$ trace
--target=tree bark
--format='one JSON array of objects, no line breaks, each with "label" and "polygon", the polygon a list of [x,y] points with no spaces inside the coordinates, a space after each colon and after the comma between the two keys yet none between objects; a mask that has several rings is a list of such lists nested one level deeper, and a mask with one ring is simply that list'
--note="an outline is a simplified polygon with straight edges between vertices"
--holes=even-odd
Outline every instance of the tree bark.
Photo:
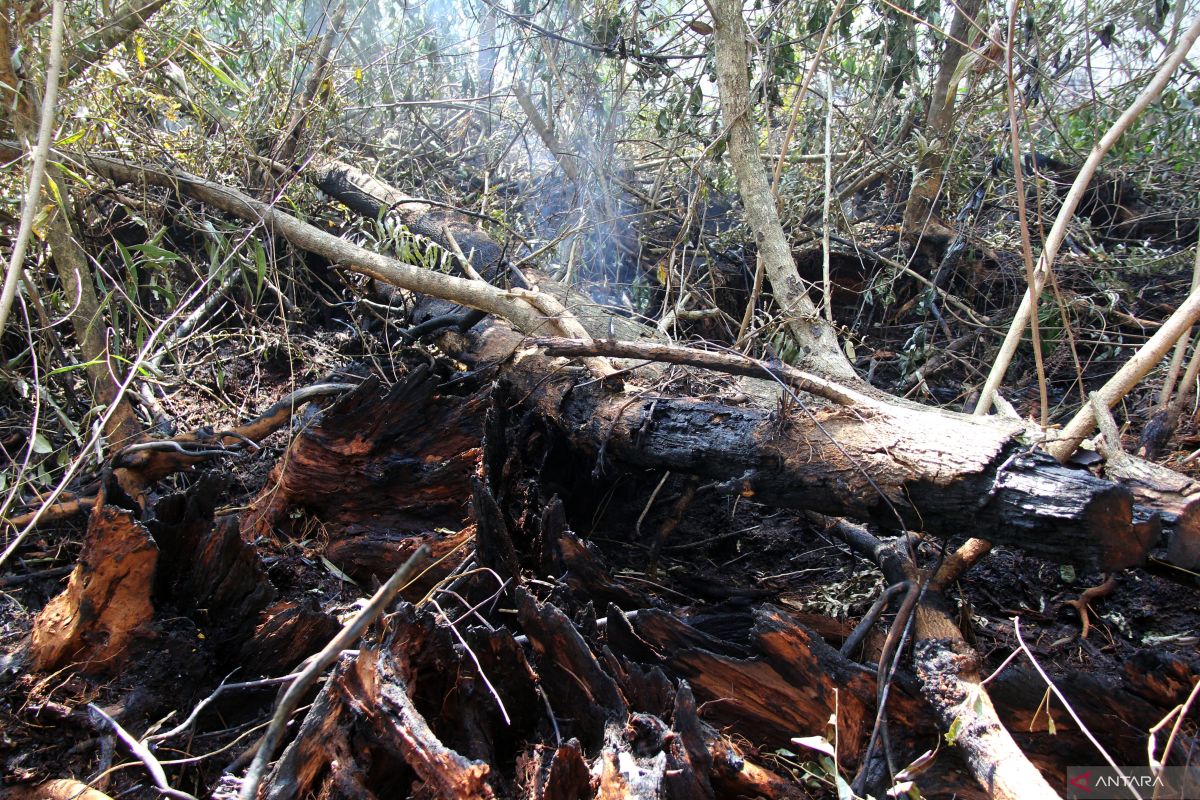
[{"label": "tree bark", "polygon": [[747,31],[743,17],[741,0],[714,0],[710,3],[715,23],[714,40],[717,80],[724,123],[727,129],[728,151],[744,206],[746,219],[755,237],[755,242],[775,299],[801,351],[798,362],[806,368],[825,376],[842,379],[856,379],[855,373],[839,346],[834,328],[822,318],[807,292],[808,288],[797,271],[790,245],[781,223],[762,160],[756,130],[752,123],[748,74]]},{"label": "tree bark", "polygon": [[951,82],[960,60],[968,50],[963,43],[971,37],[975,18],[979,12],[982,0],[964,0],[955,5],[955,12],[938,67],[937,73],[930,97],[924,133],[928,146],[919,160],[904,213],[903,234],[915,246],[929,233],[946,233],[946,229],[933,218],[935,202],[942,188],[946,164],[950,150],[949,138],[954,119],[955,97]]},{"label": "tree bark", "polygon": [[[544,380],[552,365],[527,357],[505,370],[506,377],[566,433],[578,447],[645,467],[688,473],[723,482],[725,488],[764,503],[874,521],[888,529],[913,529],[948,536],[965,533],[1020,548],[1049,560],[1112,568],[1140,563],[1151,544],[1153,530],[1133,526],[1133,501],[1128,490],[1083,471],[1064,468],[1044,454],[1023,451],[1019,441],[1022,425],[995,419],[980,427],[974,417],[865,398],[852,406],[830,405],[819,398],[796,394],[782,410],[752,403],[740,406],[688,398],[616,394],[597,383],[572,387],[570,379]],[[485,334],[474,357],[483,362],[518,347],[509,334],[495,328]],[[596,341],[588,345],[589,352],[629,357],[662,349],[657,345]]]}]

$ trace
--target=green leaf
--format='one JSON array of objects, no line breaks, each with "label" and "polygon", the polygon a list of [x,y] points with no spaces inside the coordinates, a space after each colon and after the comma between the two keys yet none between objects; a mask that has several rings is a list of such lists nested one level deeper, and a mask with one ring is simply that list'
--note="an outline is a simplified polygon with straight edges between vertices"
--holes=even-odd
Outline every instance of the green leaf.
[{"label": "green leaf", "polygon": [[963,724],[962,717],[956,717],[952,723],[949,729],[944,735],[947,744],[953,746],[956,742],[961,730]]},{"label": "green leaf", "polygon": [[32,449],[34,453],[43,455],[53,452],[53,447],[49,441],[41,432],[35,434],[32,445]]},{"label": "green leaf", "polygon": [[157,246],[150,243],[141,243],[143,244],[132,245],[129,249],[139,252],[148,258],[162,262],[173,263],[181,260],[180,256],[174,252]]},{"label": "green leaf", "polygon": [[325,557],[321,555],[321,561],[326,568],[336,577],[341,581],[355,585],[358,585],[355,581],[339,569],[330,561]]},{"label": "green leaf", "polygon": [[950,80],[944,102],[949,103],[953,98],[957,92],[961,79],[982,59],[976,51],[972,51],[960,59]]},{"label": "green leaf", "polygon": [[88,362],[64,366],[53,369],[47,372],[47,377],[51,377],[71,372],[82,369],[86,369],[90,366],[104,363],[103,359],[94,359]]},{"label": "green leaf", "polygon": [[88,129],[84,128],[74,133],[68,135],[62,138],[55,143],[55,147],[65,147],[73,144],[83,138]]},{"label": "green leaf", "polygon": [[188,47],[189,52],[195,60],[207,69],[217,80],[228,88],[243,95],[249,95],[249,89],[246,85],[232,77],[217,65],[193,49]]},{"label": "green leaf", "polygon": [[265,250],[258,239],[252,239],[251,242],[256,274],[256,279],[255,298],[261,297],[267,269],[267,263]]}]

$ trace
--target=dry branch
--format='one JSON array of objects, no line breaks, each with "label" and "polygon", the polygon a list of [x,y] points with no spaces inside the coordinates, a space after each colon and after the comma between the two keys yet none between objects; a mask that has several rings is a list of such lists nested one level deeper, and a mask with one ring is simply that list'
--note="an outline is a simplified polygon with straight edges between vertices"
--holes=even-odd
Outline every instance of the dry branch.
[{"label": "dry branch", "polygon": [[797,270],[762,160],[749,106],[751,95],[748,75],[747,32],[740,0],[713,0],[709,4],[715,27],[714,40],[716,73],[723,122],[727,129],[728,151],[745,209],[746,221],[753,232],[765,275],[770,282],[775,299],[784,312],[786,323],[801,349],[800,361],[806,368],[833,378],[853,381],[857,376],[839,346],[834,328],[820,317]]},{"label": "dry branch", "polygon": [[303,696],[321,673],[330,667],[342,651],[350,647],[387,607],[411,579],[419,566],[427,559],[430,553],[428,547],[422,546],[410,557],[326,646],[321,652],[317,653],[291,684],[280,700],[264,738],[246,775],[239,794],[240,800],[255,800],[262,777],[281,740],[287,722]]},{"label": "dry branch", "polygon": [[1040,293],[1043,285],[1048,278],[1058,251],[1067,234],[1067,227],[1102,159],[1129,126],[1162,91],[1200,34],[1200,16],[1197,16],[1175,49],[1157,71],[1153,79],[1096,144],[1080,169],[1045,241],[1035,272],[1035,283],[1029,286],[1015,315],[1009,330],[982,389],[975,412],[978,416],[988,414],[992,404],[992,397],[1003,378],[1031,317],[1034,300]]},{"label": "dry branch", "polygon": [[[190,175],[101,156],[52,151],[56,159],[77,163],[115,182],[158,186],[179,191],[253,224],[262,224],[271,232],[281,236],[300,249],[322,256],[342,267],[398,287],[442,298],[510,320],[518,329],[530,334],[557,332],[572,336],[579,335],[583,329],[570,323],[572,317],[553,296],[540,293],[536,300],[526,293],[501,289],[482,282],[461,278],[414,266],[362,248],[316,228],[268,204],[255,200],[241,191]],[[13,153],[13,143],[3,143],[0,151]],[[603,365],[592,365],[604,371]]]},{"label": "dry branch", "polygon": [[630,342],[614,340],[583,340],[552,338],[540,338],[535,340],[536,345],[545,349],[550,356],[603,356],[689,365],[752,378],[768,378],[781,381],[794,388],[828,400],[842,406],[868,408],[877,405],[877,401],[862,393],[839,385],[835,382],[779,362],[769,363],[750,358],[734,352],[713,352],[673,344],[649,342]]}]

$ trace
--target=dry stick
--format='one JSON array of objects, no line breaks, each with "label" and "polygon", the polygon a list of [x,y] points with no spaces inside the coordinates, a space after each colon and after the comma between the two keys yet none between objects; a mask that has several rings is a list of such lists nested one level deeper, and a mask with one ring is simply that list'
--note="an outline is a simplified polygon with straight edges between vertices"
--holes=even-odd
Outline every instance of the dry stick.
[{"label": "dry stick", "polygon": [[346,11],[347,3],[343,0],[338,5],[331,19],[327,7],[322,10],[322,22],[328,22],[328,28],[311,65],[311,72],[309,81],[283,136],[283,143],[277,160],[287,163],[292,161],[308,118],[315,109],[314,104],[318,91],[328,75],[333,44],[341,33],[343,19]]},{"label": "dry stick", "polygon": [[73,571],[74,567],[58,567],[17,575],[11,575],[0,577],[0,589],[6,588],[37,580],[64,577]]},{"label": "dry stick", "polygon": [[879,596],[843,644],[839,651],[841,655],[854,660],[854,652],[861,646],[867,635],[892,599],[900,593],[908,590],[912,582],[905,581],[895,583],[885,589]]},{"label": "dry stick", "polygon": [[224,693],[239,690],[272,687],[291,681],[303,674],[301,671],[283,676],[230,684],[223,681],[218,686],[211,694],[196,705],[186,719],[170,730],[143,737],[145,742],[158,741],[171,738],[188,730],[205,708],[214,702]]},{"label": "dry stick", "polygon": [[775,301],[781,309],[787,329],[800,343],[808,345],[802,363],[831,376],[851,380],[857,377],[837,338],[835,329],[823,319],[805,289],[806,284],[799,276],[790,243],[783,229],[766,170],[762,163],[758,131],[753,122],[750,105],[750,90],[747,72],[747,32],[741,0],[706,0],[714,20],[715,33],[713,39],[715,69],[722,119],[728,127],[727,152],[744,206],[743,212],[763,259],[765,277],[769,280]]},{"label": "dry stick", "polygon": [[1089,605],[1092,601],[1110,595],[1115,589],[1117,585],[1117,577],[1116,573],[1109,573],[1100,585],[1090,587],[1084,590],[1078,598],[1066,600],[1063,605],[1075,608],[1081,620],[1081,626],[1080,639],[1086,639],[1090,631]]},{"label": "dry stick", "polygon": [[1198,335],[1193,346],[1192,355],[1182,377],[1180,378],[1176,393],[1171,405],[1177,414],[1181,414],[1195,392],[1195,388],[1197,377],[1200,373],[1200,335]]},{"label": "dry stick", "polygon": [[431,555],[429,545],[421,545],[373,596],[368,602],[312,660],[291,685],[281,699],[241,787],[238,800],[255,800],[262,777],[282,738],[287,721],[303,695],[322,672],[336,660],[341,651],[353,644],[407,584],[419,565]]},{"label": "dry stick", "polygon": [[877,667],[876,680],[877,696],[876,713],[872,729],[864,755],[860,776],[865,780],[869,762],[873,755],[876,743],[882,737],[885,749],[885,756],[890,774],[896,774],[887,742],[887,700],[893,677],[898,669],[905,642],[914,621],[914,611],[928,585],[923,581],[910,580],[902,583],[906,593],[887,634]]},{"label": "dry stick", "polygon": [[185,792],[173,789],[168,784],[165,772],[153,753],[126,730],[109,715],[93,703],[89,703],[88,707],[90,711],[100,717],[111,726],[117,735],[126,745],[134,756],[138,758],[146,767],[159,791],[167,796],[184,800],[198,800],[195,796]]},{"label": "dry stick", "polygon": [[153,0],[140,4],[138,0],[132,0],[113,10],[107,15],[106,22],[82,40],[73,43],[66,66],[67,81],[74,80],[86,69],[98,63],[103,56],[130,38],[139,29],[145,26],[149,19],[169,0]]},{"label": "dry stick", "polygon": [[[1081,403],[1086,402],[1086,390],[1084,384],[1083,368],[1078,353],[1078,345],[1069,316],[1065,299],[1055,273],[1051,270],[1048,275],[1050,286],[1062,323],[1062,329],[1066,336],[1075,372],[1075,382],[1078,387]],[[1045,231],[1043,222],[1044,206],[1041,175],[1034,159],[1033,174],[1038,178],[1033,183],[1039,233],[1039,240],[1044,241]]]},{"label": "dry stick", "polygon": [[[772,183],[772,192],[778,201],[778,187],[800,110],[803,106],[803,101],[821,59],[827,39],[833,27],[839,16],[844,0],[838,0],[828,20],[798,91],[793,98],[793,106],[788,125],[781,143],[779,160],[776,165]],[[827,146],[826,155],[828,156],[829,150]]]},{"label": "dry stick", "polygon": [[[427,600],[439,613],[474,664],[481,679],[497,704],[499,710],[507,726],[511,726],[511,719],[497,690],[488,677],[477,656],[460,632],[458,631],[454,621],[445,612],[433,597]],[[507,581],[501,585],[501,591],[506,587]]]},{"label": "dry stick", "polygon": [[562,170],[572,182],[578,183],[581,176],[569,150],[558,139],[555,133],[539,112],[526,88],[522,83],[518,82],[513,84],[512,90],[520,106],[543,143],[551,153]]},{"label": "dry stick", "polygon": [[1043,284],[1050,272],[1056,255],[1065,237],[1068,225],[1102,159],[1120,137],[1151,102],[1157,99],[1200,34],[1200,15],[1197,15],[1175,50],[1157,72],[1150,83],[1095,145],[1077,176],[1062,205],[1044,245],[1035,275],[1035,282],[1025,294],[982,390],[975,414],[984,416],[990,410],[993,396],[1007,370],[1031,315],[1032,299],[1038,296]]},{"label": "dry stick", "polygon": [[825,147],[826,154],[824,174],[824,193],[822,215],[822,272],[824,313],[828,322],[833,324],[832,305],[832,297],[830,239],[830,224],[832,185],[832,162],[833,82],[832,69],[826,71],[826,92]]},{"label": "dry stick", "polygon": [[821,397],[843,406],[876,406],[877,402],[863,394],[823,378],[779,362],[770,363],[731,353],[703,351],[681,345],[609,340],[588,340],[557,338],[537,338],[534,343],[538,346],[545,348],[548,355],[556,357],[601,356],[646,360],[695,366],[747,377],[762,378],[765,373],[796,389]]},{"label": "dry stick", "polygon": [[[1035,284],[1035,270],[1026,207],[1023,170],[1021,160],[1021,149],[1016,108],[1017,103],[1013,67],[1013,60],[1016,17],[1021,0],[1013,0],[1009,15],[1006,49],[1006,86],[1013,169],[1023,259],[1025,263],[1027,284],[1031,291]],[[1030,316],[1030,333],[1039,390],[1040,410],[1040,424],[1045,427],[1048,423],[1049,407],[1044,363],[1041,345],[1037,309],[1038,295],[1032,297],[1032,310]]]},{"label": "dry stick", "polygon": [[[561,334],[585,336],[578,319],[551,294],[516,290],[506,290],[486,284],[418,267],[360,247],[306,223],[268,204],[256,200],[238,190],[191,175],[95,155],[54,151],[60,159],[74,161],[115,182],[160,186],[181,192],[249,222],[263,224],[270,233],[280,236],[299,249],[323,256],[343,268],[401,288],[439,297],[504,318],[520,331],[530,334],[553,330]],[[612,374],[611,365],[589,360],[586,365],[600,375]],[[0,153],[19,150],[9,142],[0,142]]]},{"label": "dry stick", "polygon": [[[1191,294],[1167,321],[1121,368],[1118,372],[1095,393],[1106,408],[1111,408],[1120,400],[1154,367],[1181,336],[1185,334],[1200,317],[1200,291]],[[1065,461],[1076,449],[1081,441],[1091,433],[1095,425],[1095,414],[1091,403],[1082,406],[1071,421],[1065,426],[1058,439],[1048,444],[1046,450],[1060,461]],[[1200,17],[1197,27],[1200,31]]]},{"label": "dry stick", "polygon": [[[1057,799],[1058,795],[1015,742],[1002,722],[992,701],[978,677],[975,662],[962,654],[971,652],[956,624],[951,621],[941,603],[919,603],[916,609],[915,647],[921,648],[915,658],[923,690],[946,726],[956,719],[961,731],[957,743],[974,777],[989,791],[989,796],[1002,800]],[[860,527],[843,521],[835,521],[835,534],[852,548],[879,566],[887,580],[897,582],[914,579],[911,556],[901,561],[898,547],[889,558],[879,547],[879,540]],[[931,581],[925,592],[936,591]]]},{"label": "dry stick", "polygon": [[37,142],[34,151],[28,189],[23,200],[22,214],[0,297],[0,335],[4,331],[14,298],[18,279],[21,274],[25,254],[31,234],[35,215],[39,208],[39,199],[55,121],[56,100],[60,72],[62,64],[62,48],[64,21],[64,0],[56,0],[53,4],[50,51],[46,74],[46,82]]},{"label": "dry stick", "polygon": [[[1150,729],[1147,744],[1148,762],[1156,775],[1160,775],[1182,724],[1187,717],[1190,709],[1200,695],[1200,680],[1197,680],[1185,702],[1171,711],[1158,723]],[[1164,748],[1161,761],[1155,758],[1154,750],[1156,743],[1157,734],[1173,717],[1175,721]]]},{"label": "dry stick", "polygon": [[755,307],[761,294],[764,274],[764,264],[761,254],[756,257],[756,264],[752,289],[747,304],[734,345],[734,349],[741,349],[749,330],[754,314]]},{"label": "dry stick", "polygon": [[[1186,335],[1180,337],[1176,345],[1169,363],[1167,373],[1163,380],[1158,399],[1158,405],[1160,409],[1167,407],[1172,398],[1176,383],[1180,382],[1180,390],[1183,384],[1180,380],[1180,371],[1188,349],[1188,345],[1192,338],[1189,330]],[[1194,273],[1189,292],[1195,292],[1200,283],[1200,247],[1198,247],[1196,263],[1197,269]]]},{"label": "dry stick", "polygon": [[[1159,398],[1159,406],[1165,409],[1170,401],[1173,388],[1178,377],[1180,368],[1187,349],[1187,345],[1191,338],[1189,330],[1188,335],[1181,337],[1175,349],[1169,366],[1168,373],[1163,383]],[[1194,293],[1200,286],[1200,242],[1198,240],[1194,259],[1192,280],[1189,293]],[[1184,381],[1180,381],[1178,391],[1183,394],[1187,385],[1185,373]],[[1194,353],[1192,364],[1195,360]]]},{"label": "dry stick", "polygon": [[953,553],[949,555],[938,569],[931,583],[931,589],[937,592],[942,592],[952,583],[957,580],[981,559],[987,555],[993,547],[992,543],[984,539],[970,538],[965,542]]},{"label": "dry stick", "polygon": [[[839,0],[828,20],[798,91],[793,99],[793,106],[788,125],[781,144],[780,155],[775,168],[771,185],[771,193],[777,205],[779,201],[778,189],[791,140],[803,101],[821,59],[826,41],[838,16],[844,0]],[[765,262],[760,252],[757,258],[752,289],[734,347],[740,350],[748,334],[754,311],[761,294],[765,269]],[[831,159],[830,149],[827,143],[825,157]]]},{"label": "dry stick", "polygon": [[1015,635],[1019,648],[1026,655],[1030,662],[1050,691],[1057,697],[1080,730],[1097,750],[1107,763],[1122,779],[1122,785],[1126,786],[1137,800],[1142,800],[1141,796],[1136,790],[1132,782],[1126,779],[1121,769],[1094,736],[1079,717],[1066,698],[1046,673],[1024,641],[1020,627],[1020,617],[1013,617]]}]

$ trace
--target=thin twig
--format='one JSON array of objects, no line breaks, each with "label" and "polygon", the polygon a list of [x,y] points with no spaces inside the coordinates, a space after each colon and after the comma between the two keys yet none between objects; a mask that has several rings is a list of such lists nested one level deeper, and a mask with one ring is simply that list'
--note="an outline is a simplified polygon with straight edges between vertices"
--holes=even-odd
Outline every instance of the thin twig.
[{"label": "thin twig", "polygon": [[1079,717],[1066,698],[1046,673],[1024,641],[1021,634],[1019,617],[1013,617],[1014,631],[1018,644],[1051,692],[1057,697],[1081,731],[1097,750],[1110,767],[1114,769],[1121,780],[1121,784],[1127,787],[1137,800],[1142,800],[1141,796],[1137,791],[1132,782],[1125,777],[1121,769],[1094,736]]},{"label": "thin twig", "polygon": [[825,142],[826,158],[824,168],[824,192],[822,212],[822,273],[823,307],[826,320],[833,325],[830,239],[832,182],[832,162],[833,90],[832,70],[826,70],[826,88]]},{"label": "thin twig", "polygon": [[[1016,18],[1021,0],[1012,0],[1009,16],[1006,49],[1006,88],[1013,171],[1023,258],[1025,265],[1027,285],[1032,293],[1037,281],[1027,214],[1019,129],[1017,114],[1016,88],[1013,65]],[[1031,341],[1039,389],[1040,411],[1039,421],[1042,426],[1048,425],[1048,394],[1037,312],[1038,296],[1034,295],[1032,299],[1032,309],[1029,320]]]},{"label": "thin twig", "polygon": [[599,355],[619,358],[642,359],[695,366],[725,372],[729,374],[761,378],[764,372],[787,385],[845,406],[872,406],[876,403],[866,395],[815,375],[779,362],[768,363],[733,353],[704,351],[679,345],[611,340],[592,340],[553,338],[538,338],[534,343],[552,356],[580,356]]},{"label": "thin twig", "polygon": [[193,724],[203,710],[225,692],[271,687],[297,679],[303,672],[296,672],[288,675],[238,683],[226,684],[223,680],[216,689],[207,697],[196,705],[187,718],[173,729],[144,737],[144,742],[156,741],[171,738],[184,732]]},{"label": "thin twig", "polygon": [[198,800],[195,796],[185,792],[173,789],[169,785],[163,768],[151,751],[127,731],[109,715],[93,703],[89,703],[87,708],[111,726],[116,734],[126,745],[134,756],[138,758],[146,767],[159,790],[165,795],[183,800]]},{"label": "thin twig", "polygon": [[434,598],[428,600],[442,617],[453,634],[458,640],[475,665],[481,679],[497,704],[506,724],[511,726],[511,719],[498,692],[487,676],[478,658],[459,631],[454,623],[441,607]]},{"label": "thin twig", "polygon": [[422,544],[329,643],[325,648],[318,653],[295,680],[281,699],[261,744],[243,782],[239,795],[239,800],[256,800],[259,785],[269,762],[281,741],[287,721],[303,695],[322,672],[336,660],[341,651],[353,644],[408,583],[420,564],[430,556],[432,551],[427,544]]},{"label": "thin twig", "polygon": [[[1188,715],[1191,707],[1200,695],[1200,679],[1198,679],[1192,689],[1184,703],[1178,706],[1170,712],[1158,723],[1150,729],[1147,743],[1148,761],[1156,775],[1160,773],[1167,760],[1183,721]],[[1173,717],[1175,721],[1164,748],[1161,761],[1155,758],[1154,751],[1157,734]]]},{"label": "thin twig", "polygon": [[2,292],[0,296],[0,334],[2,334],[12,305],[18,279],[21,274],[25,253],[32,231],[35,216],[41,205],[39,199],[55,123],[56,100],[60,73],[62,65],[62,48],[64,21],[64,0],[56,0],[53,4],[50,50],[46,74],[46,84],[42,105],[38,136],[33,156],[28,189],[24,198],[21,220],[13,246]]}]

